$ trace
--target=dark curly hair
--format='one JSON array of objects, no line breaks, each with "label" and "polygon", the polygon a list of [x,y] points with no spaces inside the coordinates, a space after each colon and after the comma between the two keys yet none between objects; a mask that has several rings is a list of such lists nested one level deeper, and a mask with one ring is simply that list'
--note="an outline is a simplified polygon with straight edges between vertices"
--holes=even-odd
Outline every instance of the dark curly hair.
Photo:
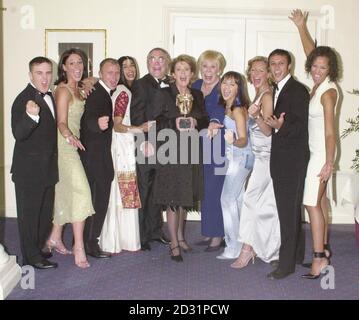
[{"label": "dark curly hair", "polygon": [[327,57],[329,62],[329,73],[328,75],[330,79],[330,81],[334,82],[338,80],[339,76],[339,69],[338,58],[336,53],[332,48],[325,46],[320,46],[316,48],[309,54],[309,55],[306,61],[305,68],[306,72],[309,73],[314,62],[318,57]]}]

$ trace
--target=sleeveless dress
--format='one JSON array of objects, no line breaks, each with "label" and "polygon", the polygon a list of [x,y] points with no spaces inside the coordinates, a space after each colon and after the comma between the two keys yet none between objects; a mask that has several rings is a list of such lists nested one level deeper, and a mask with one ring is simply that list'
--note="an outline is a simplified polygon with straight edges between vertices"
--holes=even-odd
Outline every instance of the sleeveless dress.
[{"label": "sleeveless dress", "polygon": [[[265,262],[279,259],[279,250],[281,242],[280,235],[280,227],[274,192],[272,180],[270,174],[270,168],[271,136],[265,136],[253,118],[250,122],[250,135],[252,146],[252,150],[255,157],[254,166],[244,195],[239,234],[239,241],[251,245],[259,258]],[[263,92],[258,98],[255,103],[259,102],[265,92]]]},{"label": "sleeveless dress", "polygon": [[[65,138],[58,131],[58,159],[59,181],[55,187],[54,218],[53,223],[59,225],[63,225],[67,223],[71,223],[84,221],[87,217],[92,215],[95,211],[92,204],[91,193],[87,178],[77,149],[67,143]],[[68,127],[75,136],[79,137],[80,133],[80,122],[84,109],[85,101],[78,99],[67,85],[63,85],[68,89],[72,96],[72,101],[68,109]]]},{"label": "sleeveless dress", "polygon": [[[238,239],[241,216],[241,211],[243,200],[243,196],[245,189],[245,184],[250,173],[253,167],[254,160],[254,156],[251,149],[251,143],[248,130],[249,126],[249,118],[246,123],[248,141],[245,147],[237,147],[232,144],[231,145],[226,142],[226,157],[228,160],[228,166],[225,178],[221,195],[221,203],[223,215],[224,230],[226,246],[223,253],[217,258],[222,259],[234,259],[238,257],[242,247],[242,243]],[[224,119],[224,125],[227,130],[231,130],[235,133],[237,133],[235,120],[226,115]]]},{"label": "sleeveless dress", "polygon": [[[303,205],[316,206],[317,202],[317,198],[320,181],[318,175],[326,161],[325,133],[324,120],[324,108],[321,102],[321,98],[324,93],[330,89],[335,89],[337,92],[337,99],[335,107],[336,107],[339,97],[338,89],[335,83],[329,81],[329,77],[327,77],[319,86],[310,101],[309,108],[308,128],[309,136],[310,159],[308,164],[305,182],[303,201]],[[329,188],[327,188],[327,192],[329,192]]]},{"label": "sleeveless dress", "polygon": [[[111,186],[109,204],[99,241],[99,245],[103,251],[113,253],[118,253],[122,250],[135,251],[139,250],[141,246],[140,241],[138,208],[141,207],[137,184],[135,152],[135,143],[133,133],[122,133],[116,132],[113,128],[111,149],[114,166],[115,176]],[[131,92],[123,85],[119,85],[112,96],[114,116],[121,116],[123,119],[122,123],[125,125],[130,125],[130,116]]]}]

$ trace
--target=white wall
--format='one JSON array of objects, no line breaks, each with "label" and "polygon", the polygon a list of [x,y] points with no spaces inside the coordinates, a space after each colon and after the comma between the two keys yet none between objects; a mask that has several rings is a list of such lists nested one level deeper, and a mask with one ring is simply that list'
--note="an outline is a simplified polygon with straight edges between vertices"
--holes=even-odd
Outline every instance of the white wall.
[{"label": "white wall", "polygon": [[[3,126],[4,122],[3,111],[4,110],[3,105],[3,68],[3,47],[2,42],[3,32],[2,25],[3,21],[2,16],[3,12],[1,10],[0,15],[0,27],[1,25],[0,34],[0,132],[3,133]],[[0,217],[4,215],[5,200],[4,183],[4,138],[2,134],[0,136]],[[0,0],[0,8],[2,8],[2,0]]]},{"label": "white wall", "polygon": [[[344,65],[344,77],[340,85],[344,93],[344,97],[339,119],[339,133],[346,125],[345,119],[356,116],[359,105],[359,99],[345,92],[359,86],[357,79],[357,64],[355,59],[359,56],[359,44],[353,37],[359,28],[357,16],[359,9],[359,2],[352,0],[274,0],[270,1],[258,0],[205,0],[159,0],[151,2],[147,0],[89,0],[85,1],[63,0],[54,0],[50,1],[40,0],[4,0],[4,7],[8,7],[4,15],[4,96],[5,104],[4,108],[6,204],[6,216],[16,216],[14,191],[9,172],[14,141],[12,137],[10,125],[10,111],[12,102],[18,93],[26,86],[28,79],[27,63],[33,56],[44,55],[45,49],[44,39],[45,29],[60,29],[64,28],[79,29],[107,29],[107,56],[117,58],[124,54],[136,56],[143,76],[146,72],[145,59],[148,51],[155,46],[165,46],[166,42],[164,29],[167,23],[164,15],[166,7],[191,8],[197,8],[205,11],[216,9],[223,11],[254,9],[263,10],[277,10],[281,13],[289,13],[291,9],[299,7],[309,11],[314,10],[318,12],[325,5],[333,6],[335,17],[335,28],[328,31],[328,44],[334,47],[340,52]],[[340,145],[341,155],[339,165],[340,169],[345,171],[350,169],[351,160],[354,156],[354,151],[358,146],[358,137],[354,135],[343,140]],[[338,213],[332,220],[339,222],[352,222],[350,210],[337,208]],[[20,11],[29,9],[29,5],[34,11],[34,28],[26,28],[26,16]]]}]

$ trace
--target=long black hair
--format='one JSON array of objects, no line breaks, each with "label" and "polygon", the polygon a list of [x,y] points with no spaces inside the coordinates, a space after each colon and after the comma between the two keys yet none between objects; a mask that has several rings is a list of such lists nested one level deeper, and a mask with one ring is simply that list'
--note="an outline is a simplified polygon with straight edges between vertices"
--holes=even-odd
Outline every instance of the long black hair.
[{"label": "long black hair", "polygon": [[[234,79],[234,80],[238,87],[238,92],[232,104],[231,108],[232,112],[234,108],[238,106],[248,108],[250,102],[247,91],[244,78],[240,73],[233,71],[227,71],[222,77],[220,81],[220,85],[221,85],[225,79]],[[219,103],[223,105],[225,109],[226,107],[226,102],[223,97],[221,91],[220,86],[219,87]]]},{"label": "long black hair", "polygon": [[55,85],[57,85],[62,82],[67,83],[68,81],[66,73],[63,68],[63,65],[65,65],[67,60],[68,59],[70,55],[75,54],[79,55],[81,57],[83,64],[84,68],[81,80],[82,80],[88,77],[88,70],[87,65],[88,59],[86,55],[81,49],[76,48],[72,48],[63,52],[63,53],[60,58],[58,65],[57,80],[55,81]]},{"label": "long black hair", "polygon": [[118,60],[118,62],[120,66],[120,79],[118,84],[122,84],[126,87],[131,91],[131,88],[126,78],[125,77],[124,71],[123,64],[126,60],[129,60],[134,64],[135,68],[136,75],[134,80],[137,80],[139,77],[139,69],[137,63],[137,62],[134,57],[128,56],[121,56]]}]

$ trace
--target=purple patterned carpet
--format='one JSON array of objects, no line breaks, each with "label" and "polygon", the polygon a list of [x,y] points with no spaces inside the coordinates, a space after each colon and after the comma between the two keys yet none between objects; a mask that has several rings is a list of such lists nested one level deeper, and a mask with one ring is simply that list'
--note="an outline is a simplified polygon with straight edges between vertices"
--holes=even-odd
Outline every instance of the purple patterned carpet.
[{"label": "purple patterned carpet", "polygon": [[[267,279],[266,276],[273,268],[257,259],[254,263],[241,270],[229,268],[231,261],[215,259],[218,252],[209,253],[203,252],[203,247],[195,247],[197,252],[193,254],[183,254],[184,263],[177,263],[170,260],[168,247],[155,242],[151,244],[153,250],[144,252],[123,252],[106,260],[99,260],[88,257],[91,264],[90,269],[82,270],[74,265],[72,256],[63,256],[56,253],[52,259],[60,264],[55,270],[35,270],[35,289],[23,290],[19,284],[9,296],[7,300],[173,300],[240,300],[244,299],[283,300],[294,300],[298,299],[311,300],[357,300],[359,296],[359,254],[355,241],[354,225],[331,225],[331,245],[333,252],[332,262],[335,272],[334,282],[335,288],[325,290],[321,288],[321,280],[303,280],[300,275],[309,271],[299,265],[295,273],[284,279],[275,281]],[[20,255],[16,219],[0,219],[0,239],[10,254]],[[200,222],[187,222],[187,238],[189,243],[200,240]],[[310,258],[311,244],[309,226],[306,224],[307,254],[307,262]],[[65,244],[71,245],[71,227],[65,229]]]}]

